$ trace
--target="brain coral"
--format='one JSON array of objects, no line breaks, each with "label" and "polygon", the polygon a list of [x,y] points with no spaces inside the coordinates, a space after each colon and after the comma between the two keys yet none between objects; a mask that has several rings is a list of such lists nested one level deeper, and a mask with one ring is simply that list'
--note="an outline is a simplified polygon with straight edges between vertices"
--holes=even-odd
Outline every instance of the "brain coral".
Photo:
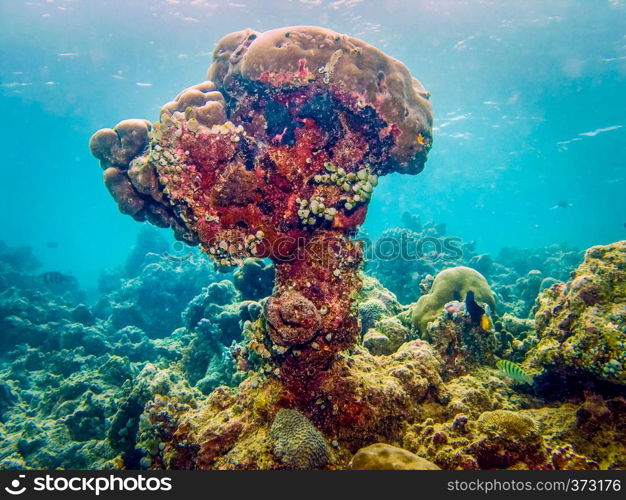
[{"label": "brain coral", "polygon": [[[227,35],[216,46],[206,80],[183,91],[161,109],[160,120],[152,125],[144,120],[125,120],[114,128],[96,131],[89,144],[104,169],[104,181],[123,214],[174,230],[176,237],[190,244],[197,244],[221,266],[237,264],[247,257],[271,258],[276,265],[275,299],[287,292],[299,295],[300,312],[311,312],[311,318],[301,318],[307,334],[282,321],[272,321],[273,331],[266,341],[271,351],[273,341],[279,340],[276,362],[294,355],[290,348],[298,344],[298,359],[291,364],[296,371],[319,372],[331,363],[336,352],[355,344],[360,329],[352,306],[361,283],[357,271],[362,259],[361,245],[349,238],[365,217],[370,198],[380,176],[393,172],[416,174],[421,171],[432,142],[432,113],[428,93],[400,62],[360,40],[322,28],[303,26],[277,29],[263,33],[246,30]],[[272,310],[294,307],[294,300],[268,300],[267,318],[286,318],[290,311]]]},{"label": "brain coral", "polygon": [[540,294],[535,321],[539,339],[538,345],[529,352],[526,362],[529,367],[536,368],[544,367],[562,375],[583,375],[618,384],[626,385],[626,240],[604,246],[596,246],[587,250],[583,263],[574,272],[573,279],[566,284],[558,283]]},{"label": "brain coral", "polygon": [[356,453],[349,464],[349,468],[353,470],[437,470],[441,469],[437,465],[406,450],[390,445],[382,443],[377,443],[361,449]]},{"label": "brain coral", "polygon": [[414,325],[418,328],[422,335],[426,333],[427,325],[441,315],[444,305],[451,301],[463,301],[468,291],[473,290],[476,302],[486,304],[490,307],[491,311],[495,311],[495,303],[494,294],[491,290],[486,280],[478,271],[464,266],[459,266],[446,269],[438,273],[428,294],[421,296],[413,308],[412,316]]},{"label": "brain coral", "polygon": [[329,457],[328,448],[323,436],[302,413],[296,410],[283,409],[278,412],[270,429],[270,436],[273,441],[273,449],[276,456],[285,466],[295,469],[310,469],[323,467],[328,463]]}]

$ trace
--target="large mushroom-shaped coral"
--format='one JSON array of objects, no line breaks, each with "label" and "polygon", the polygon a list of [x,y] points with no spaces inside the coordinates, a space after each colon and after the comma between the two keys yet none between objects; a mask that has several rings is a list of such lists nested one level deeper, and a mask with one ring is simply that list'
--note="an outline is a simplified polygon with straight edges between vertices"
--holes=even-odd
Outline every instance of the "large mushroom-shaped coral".
[{"label": "large mushroom-shaped coral", "polygon": [[362,246],[349,238],[363,221],[378,177],[392,172],[417,173],[422,170],[431,142],[432,114],[427,92],[402,63],[360,40],[322,28],[302,26],[277,29],[262,33],[246,30],[227,35],[216,46],[206,81],[187,89],[162,108],[160,120],[152,125],[142,120],[126,120],[112,129],[99,130],[91,139],[91,150],[105,169],[105,182],[122,212],[157,225],[172,227],[179,239],[200,247],[221,265],[230,266],[250,257],[269,258],[277,265],[274,292],[265,307],[266,347],[282,370],[285,381],[298,380],[300,372],[314,377],[327,369],[339,350],[353,346],[360,330],[354,304],[361,283],[357,271],[362,260]]}]

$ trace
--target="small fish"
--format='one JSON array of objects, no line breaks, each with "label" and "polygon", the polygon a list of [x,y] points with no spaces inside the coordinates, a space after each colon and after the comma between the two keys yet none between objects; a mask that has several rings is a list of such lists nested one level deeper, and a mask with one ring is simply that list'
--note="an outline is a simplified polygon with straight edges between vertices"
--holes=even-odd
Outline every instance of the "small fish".
[{"label": "small fish", "polygon": [[481,325],[482,327],[484,317],[487,316],[485,309],[478,304],[475,300],[473,291],[469,290],[466,294],[465,301],[465,308],[471,319],[472,324],[475,326]]},{"label": "small fish", "polygon": [[483,314],[481,318],[481,322],[480,323],[481,329],[486,330],[484,331],[489,331],[493,329],[493,324],[491,319],[487,314]]},{"label": "small fish", "polygon": [[190,260],[194,257],[192,253],[188,253],[183,255],[173,255],[166,251],[163,255],[163,258],[175,261],[185,261]]},{"label": "small fish", "polygon": [[573,204],[567,201],[563,200],[561,202],[560,200],[557,204],[550,208],[551,210],[560,209],[564,209],[569,208],[573,206]]},{"label": "small fish", "polygon": [[46,244],[47,248],[58,248],[59,246],[58,242],[54,241],[50,241]]},{"label": "small fish", "polygon": [[529,377],[521,367],[521,366],[513,362],[506,360],[498,360],[496,365],[500,371],[512,379],[516,381],[523,382],[532,385],[533,383],[533,377]]},{"label": "small fish", "polygon": [[46,272],[39,275],[39,279],[46,285],[55,285],[67,282],[71,280],[71,276],[55,271],[49,271],[51,272]]}]

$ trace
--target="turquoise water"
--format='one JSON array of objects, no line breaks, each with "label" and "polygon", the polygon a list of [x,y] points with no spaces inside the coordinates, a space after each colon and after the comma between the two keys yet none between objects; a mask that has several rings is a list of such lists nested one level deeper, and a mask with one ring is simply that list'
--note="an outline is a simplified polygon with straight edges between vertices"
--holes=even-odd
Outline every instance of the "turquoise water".
[{"label": "turquoise water", "polygon": [[[503,247],[536,247],[562,242],[581,248],[626,238],[626,92],[626,3],[621,0],[535,1],[396,1],[320,0],[215,2],[211,1],[5,1],[0,1],[0,107],[3,111],[1,172],[3,181],[1,238],[11,246],[30,245],[46,269],[74,274],[85,288],[93,287],[101,269],[122,265],[141,225],[120,215],[101,182],[101,169],[88,150],[88,138],[96,130],[132,116],[157,120],[159,107],[185,87],[203,80],[215,42],[226,33],[248,27],[261,31],[291,24],[320,25],[364,39],[403,61],[431,93],[435,114],[434,145],[424,172],[414,177],[393,175],[383,179],[369,209],[365,230],[373,235],[398,224],[404,210],[447,225],[450,233],[477,242],[479,251],[496,252]],[[168,230],[160,231],[173,242]]]}]

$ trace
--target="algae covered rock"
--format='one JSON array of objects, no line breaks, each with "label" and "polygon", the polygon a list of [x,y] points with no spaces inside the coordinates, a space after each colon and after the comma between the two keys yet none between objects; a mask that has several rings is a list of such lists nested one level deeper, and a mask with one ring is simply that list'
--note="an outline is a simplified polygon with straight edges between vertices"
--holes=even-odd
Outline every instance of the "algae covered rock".
[{"label": "algae covered rock", "polygon": [[495,311],[495,303],[494,294],[491,290],[487,281],[478,271],[464,266],[459,266],[442,270],[436,277],[429,294],[422,295],[413,308],[412,316],[414,325],[422,335],[426,333],[428,323],[432,322],[440,315],[445,304],[452,301],[464,301],[468,291],[473,291],[476,302],[488,305],[491,311]]},{"label": "algae covered rock", "polygon": [[539,342],[530,352],[526,363],[533,368],[544,367],[561,375],[576,376],[582,375],[617,384],[626,384],[626,240],[607,245],[593,247],[586,251],[584,261],[573,274],[573,279],[566,284],[559,283],[544,291],[540,297],[535,318]]},{"label": "algae covered rock", "polygon": [[373,298],[359,304],[358,309],[362,327],[362,331],[366,333],[370,328],[374,327],[375,323],[387,315],[389,315],[389,311],[383,302],[379,299]]},{"label": "algae covered rock", "polygon": [[389,354],[393,351],[390,339],[384,334],[374,329],[369,329],[363,338],[363,344],[372,354],[379,355],[385,355]]},{"label": "algae covered rock", "polygon": [[371,353],[379,355],[388,355],[398,350],[401,345],[409,339],[409,329],[401,323],[399,319],[395,317],[386,317],[377,322],[376,328],[372,328],[367,331],[363,338],[363,344]]},{"label": "algae covered rock", "polygon": [[608,468],[620,468],[620,463],[616,458],[615,450],[623,445],[623,438],[609,430],[609,425],[594,433],[576,425],[576,405],[565,404],[557,407],[546,407],[534,410],[503,410],[485,411],[476,419],[461,412],[445,423],[437,423],[430,417],[420,424],[413,425],[404,436],[403,444],[405,448],[431,460],[442,468],[472,470],[499,469],[564,470],[571,469],[594,470],[598,468],[598,459],[611,464]]},{"label": "algae covered rock", "polygon": [[441,470],[437,465],[406,450],[387,444],[381,443],[377,443],[361,449],[356,453],[349,464],[349,468],[353,470]]},{"label": "algae covered rock", "polygon": [[310,469],[323,467],[328,463],[329,457],[328,447],[323,436],[303,414],[296,410],[288,409],[283,409],[278,412],[270,429],[270,436],[273,442],[273,450],[276,457],[286,466],[293,469]]}]

